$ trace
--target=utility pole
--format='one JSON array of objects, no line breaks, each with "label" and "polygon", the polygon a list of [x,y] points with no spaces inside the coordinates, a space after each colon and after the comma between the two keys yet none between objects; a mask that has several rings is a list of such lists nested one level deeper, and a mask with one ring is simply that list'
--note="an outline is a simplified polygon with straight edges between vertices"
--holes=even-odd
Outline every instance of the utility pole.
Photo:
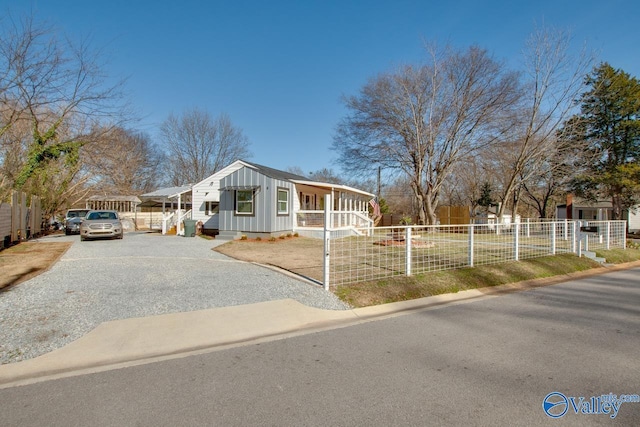
[{"label": "utility pole", "polygon": [[380,203],[381,197],[381,166],[378,166],[377,184],[377,199],[378,203]]}]

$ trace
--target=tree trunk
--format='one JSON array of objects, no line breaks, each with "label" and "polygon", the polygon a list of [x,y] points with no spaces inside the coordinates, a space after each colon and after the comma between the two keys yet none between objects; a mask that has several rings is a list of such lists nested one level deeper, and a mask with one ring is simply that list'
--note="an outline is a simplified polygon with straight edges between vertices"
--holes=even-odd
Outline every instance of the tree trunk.
[{"label": "tree trunk", "polygon": [[425,200],[426,198],[421,186],[414,181],[410,184],[413,191],[417,204],[419,223],[421,224],[425,224],[426,219]]},{"label": "tree trunk", "polygon": [[617,195],[613,195],[612,198],[612,219],[614,220],[618,220],[622,219],[622,202],[621,198]]}]

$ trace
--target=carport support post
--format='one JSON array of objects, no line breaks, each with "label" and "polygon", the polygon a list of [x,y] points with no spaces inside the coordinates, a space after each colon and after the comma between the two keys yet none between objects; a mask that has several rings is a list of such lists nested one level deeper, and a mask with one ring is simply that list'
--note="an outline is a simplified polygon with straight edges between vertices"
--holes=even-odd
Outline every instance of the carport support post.
[{"label": "carport support post", "polygon": [[181,235],[181,226],[180,222],[181,210],[181,193],[178,193],[178,205],[176,227],[176,236]]},{"label": "carport support post", "polygon": [[329,283],[330,277],[330,230],[332,225],[331,222],[332,217],[331,212],[331,195],[325,195],[324,208],[324,228],[323,232],[324,242],[323,273],[323,286],[326,291],[329,291],[330,281]]}]

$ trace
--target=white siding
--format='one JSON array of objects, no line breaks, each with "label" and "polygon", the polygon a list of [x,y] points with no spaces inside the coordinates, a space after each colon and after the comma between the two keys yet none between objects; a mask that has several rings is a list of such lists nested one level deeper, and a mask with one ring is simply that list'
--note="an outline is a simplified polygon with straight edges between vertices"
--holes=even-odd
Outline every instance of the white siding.
[{"label": "white siding", "polygon": [[220,201],[220,180],[231,173],[232,173],[246,165],[240,161],[236,161],[193,186],[192,191],[192,219],[198,221],[202,221],[206,229],[219,229],[219,214],[211,215],[207,215],[206,208],[206,199],[214,201]]}]

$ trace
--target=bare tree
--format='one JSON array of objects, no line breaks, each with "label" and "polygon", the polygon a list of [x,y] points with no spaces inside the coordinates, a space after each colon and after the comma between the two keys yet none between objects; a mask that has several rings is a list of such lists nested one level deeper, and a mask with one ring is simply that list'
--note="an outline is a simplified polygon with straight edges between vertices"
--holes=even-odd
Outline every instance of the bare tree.
[{"label": "bare tree", "polygon": [[215,119],[207,112],[197,109],[193,109],[185,112],[180,116],[170,115],[162,124],[160,129],[163,142],[167,151],[170,179],[174,185],[180,185],[198,182],[236,160],[250,157],[249,144],[248,140],[240,128],[234,126],[226,114],[221,114]]},{"label": "bare tree", "polygon": [[470,212],[472,216],[481,205],[480,201],[482,197],[483,187],[488,185],[492,187],[491,177],[480,157],[469,157],[456,164],[451,173],[447,178],[444,185],[443,198],[444,202],[450,205],[469,206]]},{"label": "bare tree", "polygon": [[160,168],[164,158],[162,153],[151,141],[148,135],[132,130],[117,127],[109,130],[100,137],[100,143],[86,145],[81,152],[82,162],[86,170],[91,176],[91,184],[95,191],[103,194],[132,195],[151,191],[162,184]]},{"label": "bare tree", "polygon": [[502,149],[495,151],[494,171],[500,176],[503,183],[499,197],[502,201],[498,214],[501,218],[508,204],[512,205],[515,216],[524,186],[545,165],[553,165],[553,157],[566,150],[560,143],[557,133],[562,124],[569,118],[575,107],[574,101],[582,87],[582,82],[592,60],[583,53],[577,56],[569,54],[571,37],[566,31],[542,28],[535,31],[528,40],[525,51],[525,93],[520,109],[519,119],[514,121],[512,132],[502,145]]},{"label": "bare tree", "polygon": [[442,185],[456,163],[493,141],[504,132],[506,123],[503,117],[516,102],[518,94],[517,76],[507,72],[501,64],[492,59],[486,51],[475,46],[463,52],[431,49],[429,63],[421,66],[406,66],[393,73],[382,74],[370,81],[357,96],[346,97],[344,102],[351,113],[339,124],[333,147],[340,153],[340,161],[345,169],[360,170],[380,165],[385,168],[400,169],[409,179],[410,188],[417,207],[420,223],[436,224],[436,210]]},{"label": "bare tree", "polygon": [[[5,152],[4,161],[12,155],[19,167],[9,186],[20,190],[33,178],[34,182],[29,185],[34,194],[39,194],[36,183],[42,181],[38,174],[47,175],[46,169],[50,163],[54,169],[61,166],[75,171],[79,158],[79,151],[82,146],[95,140],[95,134],[91,132],[97,122],[108,120],[114,122],[122,119],[124,109],[120,90],[122,82],[108,85],[100,60],[100,51],[92,50],[87,43],[73,44],[67,39],[60,40],[53,28],[40,25],[31,16],[16,21],[6,16],[0,37],[0,120],[0,132],[6,133],[19,123],[28,122],[28,139],[25,134],[20,135],[20,141],[29,141],[22,145],[18,143],[10,145],[14,149],[22,148],[21,152]],[[71,184],[65,180],[64,185]]]}]

